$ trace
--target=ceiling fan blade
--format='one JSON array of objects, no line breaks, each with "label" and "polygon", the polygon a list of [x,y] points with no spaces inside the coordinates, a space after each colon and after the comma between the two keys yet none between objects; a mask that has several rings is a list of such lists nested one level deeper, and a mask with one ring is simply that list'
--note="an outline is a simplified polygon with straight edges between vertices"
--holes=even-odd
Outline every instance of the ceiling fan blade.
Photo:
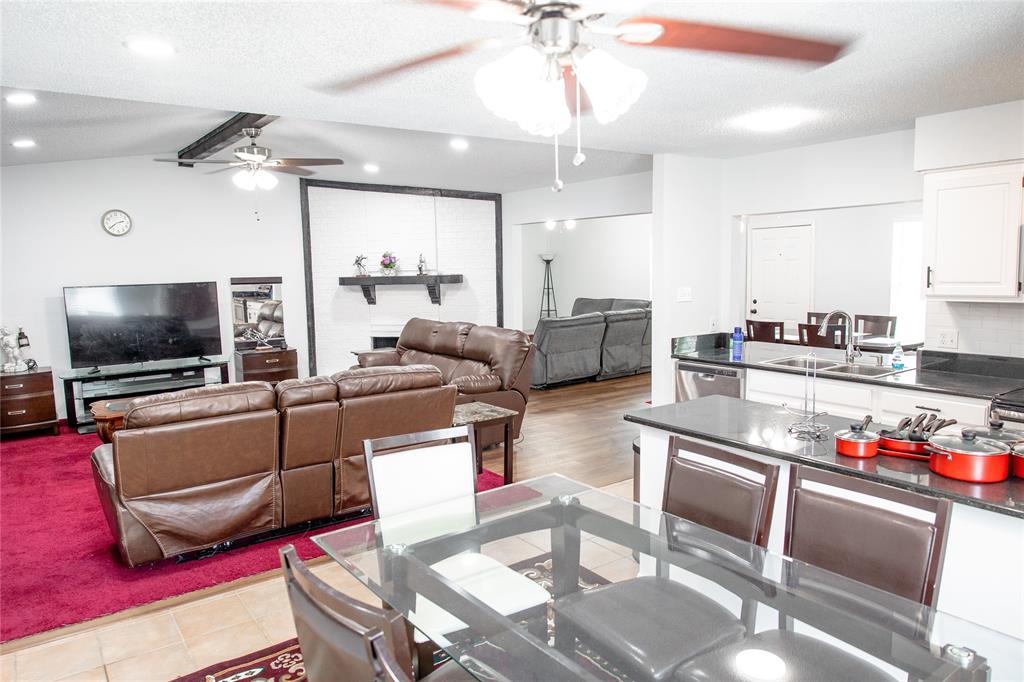
[{"label": "ceiling fan blade", "polygon": [[528,8],[527,3],[517,0],[416,0],[422,4],[438,5],[470,13],[473,18],[486,21],[502,21],[525,25],[533,23],[534,18],[523,12]]},{"label": "ceiling fan blade", "polygon": [[214,174],[221,173],[227,171],[234,170],[235,168],[244,165],[239,163],[240,164],[233,164],[212,170],[203,174]]},{"label": "ceiling fan blade", "polygon": [[314,171],[308,170],[308,169],[295,166],[270,166],[266,165],[262,168],[266,170],[276,172],[306,177],[314,175]]},{"label": "ceiling fan blade", "polygon": [[275,158],[265,164],[266,167],[277,166],[291,166],[330,165],[340,165],[344,164],[344,160],[337,158]]},{"label": "ceiling fan blade", "polygon": [[153,159],[153,161],[162,162],[167,162],[189,164],[228,164],[235,163],[235,161],[229,160],[190,159],[181,159],[176,158],[172,159]]},{"label": "ceiling fan blade", "polygon": [[698,50],[780,58],[820,63],[829,63],[838,59],[847,44],[811,39],[666,18],[641,16],[628,19],[619,24],[619,40],[627,44]]},{"label": "ceiling fan blade", "polygon": [[316,86],[313,89],[330,94],[338,94],[364,86],[410,70],[418,68],[434,62],[441,61],[484,49],[501,46],[507,42],[493,38],[485,38],[464,43],[430,53],[374,71],[357,76]]}]

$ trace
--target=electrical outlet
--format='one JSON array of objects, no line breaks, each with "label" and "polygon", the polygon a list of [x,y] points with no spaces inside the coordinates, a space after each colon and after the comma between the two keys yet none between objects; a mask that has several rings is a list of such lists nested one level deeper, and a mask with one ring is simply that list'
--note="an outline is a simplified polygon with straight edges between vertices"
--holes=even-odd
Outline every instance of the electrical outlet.
[{"label": "electrical outlet", "polygon": [[718,322],[716,318],[712,317],[710,320],[709,329],[712,333],[718,330]]},{"label": "electrical outlet", "polygon": [[938,348],[957,349],[958,347],[958,330],[951,328],[946,328],[938,332]]}]

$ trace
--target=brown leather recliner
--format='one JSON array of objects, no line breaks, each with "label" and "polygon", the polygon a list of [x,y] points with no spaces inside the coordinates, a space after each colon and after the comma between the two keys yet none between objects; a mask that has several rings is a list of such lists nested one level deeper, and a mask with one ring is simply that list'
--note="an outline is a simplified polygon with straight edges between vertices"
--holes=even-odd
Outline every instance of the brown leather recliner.
[{"label": "brown leather recliner", "polygon": [[451,427],[457,391],[455,387],[443,383],[441,370],[431,365],[410,365],[402,367],[359,368],[338,372],[331,376],[337,387],[340,407],[339,435],[335,463],[334,509],[336,516],[369,507],[370,500],[366,465],[363,452],[363,440]]},{"label": "brown leather recliner", "polygon": [[[359,367],[374,367],[394,365],[431,364],[439,369],[446,384],[454,385],[458,390],[457,403],[478,401],[516,410],[519,414],[513,425],[513,438],[519,435],[528,400],[535,348],[525,333],[521,331],[462,322],[440,322],[413,317],[403,328],[396,349],[364,352],[358,355]],[[484,446],[499,442],[503,435],[501,427],[489,427],[480,435]]]},{"label": "brown leather recliner", "polygon": [[124,429],[114,433],[113,442],[94,449],[91,465],[100,500],[123,560],[131,567],[280,527],[282,522],[278,454],[278,417],[275,392],[265,381],[195,388],[132,400],[126,413]]}]

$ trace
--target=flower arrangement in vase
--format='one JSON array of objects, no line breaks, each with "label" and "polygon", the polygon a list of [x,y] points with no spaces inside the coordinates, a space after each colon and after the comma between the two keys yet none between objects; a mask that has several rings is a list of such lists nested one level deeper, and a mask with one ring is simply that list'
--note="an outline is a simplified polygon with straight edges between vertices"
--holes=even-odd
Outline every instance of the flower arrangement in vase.
[{"label": "flower arrangement in vase", "polygon": [[397,275],[398,271],[398,258],[389,251],[385,251],[381,257],[380,264],[381,274],[390,276]]}]

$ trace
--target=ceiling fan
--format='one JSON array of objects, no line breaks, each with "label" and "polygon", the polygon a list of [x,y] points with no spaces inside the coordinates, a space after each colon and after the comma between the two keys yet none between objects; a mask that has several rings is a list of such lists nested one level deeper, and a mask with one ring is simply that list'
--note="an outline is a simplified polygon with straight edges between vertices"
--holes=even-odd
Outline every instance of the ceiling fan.
[{"label": "ceiling fan", "polygon": [[215,173],[237,168],[241,169],[232,178],[235,185],[245,190],[271,189],[278,184],[278,180],[270,171],[308,177],[314,173],[303,166],[342,165],[344,161],[338,158],[272,158],[271,149],[256,144],[256,139],[261,133],[261,128],[242,128],[243,135],[250,138],[249,144],[235,148],[233,152],[236,160],[184,159],[155,159],[153,161],[195,164],[216,164],[226,166],[210,172]]},{"label": "ceiling fan", "polygon": [[564,187],[558,172],[558,135],[569,129],[573,116],[569,107],[576,109],[576,153],[572,163],[578,167],[586,158],[581,149],[580,116],[589,111],[601,125],[615,121],[637,101],[648,83],[646,73],[624,64],[604,50],[589,45],[585,39],[591,34],[614,36],[619,42],[633,46],[670,48],[792,60],[815,64],[827,64],[839,58],[847,45],[843,43],[662,17],[638,16],[628,18],[613,27],[595,23],[609,11],[623,12],[623,6],[645,4],[620,0],[416,0],[468,12],[479,19],[509,22],[526,27],[526,34],[512,40],[477,39],[356,76],[320,85],[314,89],[332,94],[341,94],[429,64],[486,49],[513,47],[509,53],[476,71],[474,87],[486,107],[503,119],[515,122],[528,133],[555,138],[555,182],[551,190],[558,192]]}]

